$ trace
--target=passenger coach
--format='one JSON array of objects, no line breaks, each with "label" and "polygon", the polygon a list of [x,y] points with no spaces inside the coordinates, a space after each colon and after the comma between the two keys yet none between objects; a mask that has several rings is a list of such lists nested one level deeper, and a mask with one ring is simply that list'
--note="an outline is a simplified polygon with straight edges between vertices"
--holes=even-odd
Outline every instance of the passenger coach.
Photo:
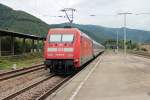
[{"label": "passenger coach", "polygon": [[104,51],[104,47],[100,44],[91,39],[90,37],[76,28],[58,28],[54,29],[51,29],[49,30],[45,44],[45,48],[44,52],[45,62],[46,67],[49,68],[51,73],[67,74],[72,72],[79,68],[84,64],[95,57],[99,54]]}]

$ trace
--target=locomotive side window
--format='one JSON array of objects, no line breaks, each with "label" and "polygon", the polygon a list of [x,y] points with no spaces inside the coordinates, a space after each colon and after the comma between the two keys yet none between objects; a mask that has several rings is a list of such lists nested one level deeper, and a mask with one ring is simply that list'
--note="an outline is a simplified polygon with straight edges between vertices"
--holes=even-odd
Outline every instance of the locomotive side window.
[{"label": "locomotive side window", "polygon": [[51,34],[50,37],[50,42],[61,42],[61,34]]},{"label": "locomotive side window", "polygon": [[72,42],[74,37],[74,35],[72,34],[63,34],[62,37],[62,42]]}]

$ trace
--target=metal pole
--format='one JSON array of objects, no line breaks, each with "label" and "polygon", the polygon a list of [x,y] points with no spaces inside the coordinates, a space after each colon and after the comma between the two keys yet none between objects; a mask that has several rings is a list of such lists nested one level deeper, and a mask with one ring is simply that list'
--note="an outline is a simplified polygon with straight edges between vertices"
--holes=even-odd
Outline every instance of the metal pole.
[{"label": "metal pole", "polygon": [[118,49],[119,49],[118,44],[119,46],[118,35],[118,28],[117,30],[117,54],[119,50]]},{"label": "metal pole", "polygon": [[0,37],[0,56],[1,58],[2,53],[1,50],[2,52],[1,47],[1,35]]},{"label": "metal pole", "polygon": [[118,15],[124,15],[124,54],[126,55],[127,48],[126,43],[126,39],[127,41],[126,36],[126,17],[128,14],[132,14],[133,13],[126,12],[124,13],[118,13]]},{"label": "metal pole", "polygon": [[14,54],[14,38],[16,38],[11,35],[11,51],[12,57]]},{"label": "metal pole", "polygon": [[126,48],[127,50],[126,45],[126,14],[124,14],[124,53],[126,56]]},{"label": "metal pole", "polygon": [[34,39],[32,39],[32,46],[31,53],[35,52],[34,51]]},{"label": "metal pole", "polygon": [[23,38],[23,54],[27,53],[26,52],[26,48],[25,43],[26,38]]},{"label": "metal pole", "polygon": [[45,48],[44,44],[45,46],[45,41],[47,40],[43,39],[43,42],[42,51],[44,51],[44,46]]},{"label": "metal pole", "polygon": [[36,48],[38,53],[39,52],[40,52],[39,48],[40,50],[39,45],[39,39],[37,39],[37,48]]}]

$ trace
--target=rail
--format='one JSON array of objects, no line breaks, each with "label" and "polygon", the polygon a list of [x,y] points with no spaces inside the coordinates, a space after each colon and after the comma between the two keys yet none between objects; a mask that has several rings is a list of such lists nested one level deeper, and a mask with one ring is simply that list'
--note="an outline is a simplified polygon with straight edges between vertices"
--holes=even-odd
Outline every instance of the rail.
[{"label": "rail", "polygon": [[43,66],[45,64],[38,64],[40,65],[35,65],[31,67],[28,67],[15,70],[7,72],[1,73],[0,74],[0,81],[8,80],[9,79],[22,75],[35,71],[46,68]]},{"label": "rail", "polygon": [[38,98],[35,100],[44,100],[55,91],[66,82],[72,77],[70,76],[67,77],[57,84],[50,89],[46,92],[43,94]]},{"label": "rail", "polygon": [[38,85],[44,82],[45,81],[46,81],[50,79],[56,75],[51,75],[35,83],[30,85],[30,86],[24,88],[14,93],[13,93],[6,97],[1,99],[2,100],[10,100],[14,98],[22,93],[23,93],[31,89],[32,88],[33,88]]}]

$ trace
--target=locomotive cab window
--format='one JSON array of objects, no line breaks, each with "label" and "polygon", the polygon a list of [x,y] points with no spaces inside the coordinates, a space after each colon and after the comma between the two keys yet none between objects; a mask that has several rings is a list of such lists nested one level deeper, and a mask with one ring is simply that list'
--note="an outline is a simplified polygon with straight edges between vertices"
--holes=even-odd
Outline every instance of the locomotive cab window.
[{"label": "locomotive cab window", "polygon": [[50,37],[50,42],[61,42],[61,34],[51,34]]},{"label": "locomotive cab window", "polygon": [[51,34],[49,37],[49,42],[73,42],[74,36],[74,34]]},{"label": "locomotive cab window", "polygon": [[62,42],[72,42],[74,37],[74,35],[72,34],[63,34],[62,37]]}]

